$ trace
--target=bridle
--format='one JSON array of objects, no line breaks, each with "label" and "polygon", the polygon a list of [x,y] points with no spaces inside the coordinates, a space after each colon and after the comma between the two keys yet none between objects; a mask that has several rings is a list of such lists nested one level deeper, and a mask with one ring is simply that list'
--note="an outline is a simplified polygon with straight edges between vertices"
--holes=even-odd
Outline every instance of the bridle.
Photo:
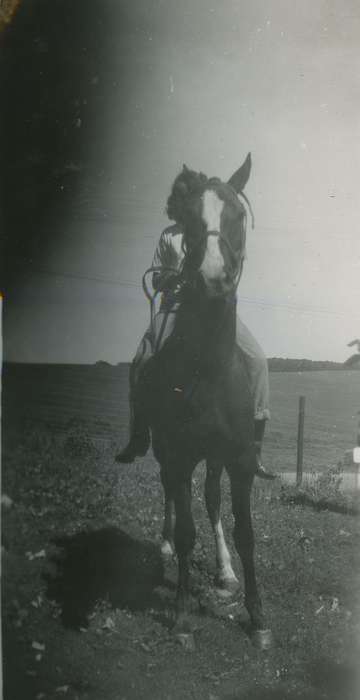
[{"label": "bridle", "polygon": [[227,237],[217,230],[210,230],[212,231],[207,231],[197,243],[191,247],[191,250],[187,249],[184,237],[182,243],[182,250],[184,254],[181,271],[182,271],[186,265],[186,260],[187,256],[192,254],[198,248],[203,245],[205,240],[212,236],[216,237],[223,242],[229,253],[232,261],[231,267],[235,270],[234,274],[227,273],[227,275],[231,285],[230,293],[235,294],[237,288],[242,274],[244,260],[245,256],[242,252],[236,252]]},{"label": "bridle", "polygon": [[[161,292],[160,288],[152,293],[149,289],[147,282],[147,275],[159,272],[170,272],[176,274],[178,281],[178,286],[179,290],[191,285],[190,281],[183,276],[186,259],[190,252],[187,250],[183,238],[182,247],[184,257],[180,269],[168,267],[155,266],[147,269],[144,274],[142,280],[142,285],[144,293],[150,303],[150,339],[153,355],[156,352],[160,345],[167,321],[169,310],[164,316],[157,340],[155,337],[155,332],[156,298]],[[218,231],[210,231],[206,233],[206,238],[212,235],[217,237],[224,242],[228,249],[231,257],[235,263],[235,274],[230,278],[231,288],[228,295],[235,297],[235,293],[242,273],[244,256],[237,253],[225,236]]]},{"label": "bridle", "polygon": [[[204,243],[204,239],[206,239],[210,236],[215,236],[224,244],[230,254],[230,257],[232,261],[232,267],[235,271],[235,274],[231,275],[228,274],[232,287],[231,291],[234,295],[237,289],[242,273],[245,256],[243,252],[236,252],[227,237],[218,230],[209,230],[202,237],[191,249],[191,253]],[[241,191],[236,193],[237,196],[242,198],[246,203],[250,212],[251,222],[251,228],[254,229],[255,223],[255,219],[251,203],[243,191]],[[183,236],[182,245],[182,251],[184,252],[183,268],[187,254],[190,253],[187,249],[184,237]],[[245,220],[244,225],[246,231],[247,223],[247,212],[245,207]]]},{"label": "bridle", "polygon": [[[231,275],[227,274],[231,284],[229,295],[234,297],[241,277],[245,256],[243,252],[237,252],[228,239],[218,230],[212,230],[206,232],[195,245],[188,249],[183,235],[181,246],[184,256],[179,269],[170,267],[154,266],[147,269],[144,274],[142,280],[142,285],[144,293],[150,303],[150,314],[151,342],[153,351],[156,351],[154,335],[154,322],[156,311],[156,298],[161,292],[160,288],[152,293],[149,289],[146,278],[149,274],[153,274],[157,272],[170,272],[177,276],[178,280],[178,290],[190,285],[189,280],[184,277],[184,270],[189,256],[201,245],[211,236],[214,236],[223,242],[229,253],[232,261],[232,267],[236,272]],[[254,228],[254,215],[249,200],[243,192],[238,193],[244,198],[249,207],[252,223],[252,228]],[[159,346],[165,327],[168,314],[165,314],[157,344]],[[246,209],[245,211],[245,229],[246,227]]]},{"label": "bridle", "polygon": [[216,230],[207,232],[206,238],[212,236],[216,237],[225,244],[229,252],[234,264],[232,266],[236,272],[232,275],[227,274],[230,278],[232,288],[231,292],[235,293],[239,283],[241,276],[243,268],[244,258],[245,257],[243,253],[237,253],[228,239],[219,231]]}]

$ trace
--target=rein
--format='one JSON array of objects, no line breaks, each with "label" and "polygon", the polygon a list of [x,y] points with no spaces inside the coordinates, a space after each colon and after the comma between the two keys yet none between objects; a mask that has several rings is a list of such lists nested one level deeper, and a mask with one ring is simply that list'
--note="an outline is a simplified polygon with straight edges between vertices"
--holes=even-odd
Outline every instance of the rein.
[{"label": "rein", "polygon": [[158,341],[155,347],[155,335],[154,331],[155,327],[154,322],[156,311],[156,299],[159,294],[162,293],[160,289],[156,290],[152,293],[150,291],[146,279],[149,274],[153,274],[157,272],[171,272],[177,275],[179,274],[179,270],[175,268],[159,266],[152,266],[146,270],[142,278],[142,287],[145,295],[150,303],[150,327],[151,331],[150,335],[150,339],[153,355],[155,353],[161,341],[165,327],[169,312],[166,313],[160,330]]},{"label": "rein", "polygon": [[[155,344],[155,329],[156,297],[163,291],[159,289],[151,293],[146,279],[149,274],[169,272],[177,275],[179,279],[179,283],[180,289],[187,281],[180,278],[180,274],[186,269],[186,258],[190,251],[187,249],[183,235],[181,246],[184,257],[181,264],[180,269],[171,267],[153,266],[147,269],[142,278],[142,287],[145,295],[149,301],[150,305],[150,340],[152,348],[152,353],[156,352],[161,342],[166,325],[167,319],[170,311],[165,312],[158,339]],[[236,252],[228,239],[218,230],[207,232],[206,237],[211,235],[216,237],[225,244],[235,267],[235,274],[231,275],[232,292],[235,293],[239,283],[243,268],[244,256]],[[254,228],[254,214],[250,202],[242,191],[238,193],[244,200],[248,206],[250,212],[252,228]],[[198,245],[202,244],[201,240]]]}]

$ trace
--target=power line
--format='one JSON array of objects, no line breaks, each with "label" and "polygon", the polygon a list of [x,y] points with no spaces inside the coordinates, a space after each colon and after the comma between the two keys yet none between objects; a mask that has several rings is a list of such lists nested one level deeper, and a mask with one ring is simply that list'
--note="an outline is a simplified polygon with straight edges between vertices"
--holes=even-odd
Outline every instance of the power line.
[{"label": "power line", "polygon": [[[349,312],[307,306],[303,306],[289,303],[273,302],[262,299],[256,299],[244,296],[238,296],[238,300],[242,303],[262,307],[279,308],[298,313],[317,314],[340,316],[345,316]],[[37,269],[32,272],[52,277],[58,277],[62,278],[89,281],[121,287],[130,287],[142,289],[142,285],[136,282],[120,280],[117,278],[107,278],[96,275],[91,276],[87,275],[77,274],[53,270]]]},{"label": "power line", "polygon": [[258,306],[265,306],[284,309],[300,313],[320,314],[340,316],[344,316],[348,314],[344,311],[337,311],[329,309],[322,308],[318,308],[306,306],[302,306],[294,304],[274,302],[270,302],[263,300],[259,299],[255,300],[250,298],[238,296],[238,300],[244,303],[257,305]]},{"label": "power line", "polygon": [[140,284],[134,282],[122,281],[116,278],[106,278],[98,276],[94,276],[70,273],[57,271],[53,271],[42,269],[37,269],[32,272],[52,277],[59,277],[69,279],[78,279],[88,281],[94,281],[100,283],[118,286],[130,287],[143,288]]}]

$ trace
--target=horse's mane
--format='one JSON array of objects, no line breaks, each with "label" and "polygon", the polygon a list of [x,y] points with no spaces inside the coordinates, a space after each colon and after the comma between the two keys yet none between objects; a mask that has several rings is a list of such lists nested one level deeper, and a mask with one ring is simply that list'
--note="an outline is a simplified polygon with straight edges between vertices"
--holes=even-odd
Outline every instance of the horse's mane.
[{"label": "horse's mane", "polygon": [[190,212],[197,198],[202,195],[208,182],[208,178],[204,173],[191,170],[184,165],[182,171],[176,178],[172,186],[171,192],[167,202],[166,212],[170,220],[174,220],[181,225],[186,222],[188,213]]}]

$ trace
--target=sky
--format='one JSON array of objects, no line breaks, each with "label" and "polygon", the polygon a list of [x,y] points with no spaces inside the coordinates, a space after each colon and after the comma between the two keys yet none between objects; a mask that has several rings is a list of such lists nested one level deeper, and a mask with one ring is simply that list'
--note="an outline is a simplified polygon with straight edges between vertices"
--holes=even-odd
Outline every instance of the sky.
[{"label": "sky", "polygon": [[246,191],[255,214],[255,229],[248,231],[246,265],[238,293],[239,313],[269,356],[344,361],[351,353],[346,343],[360,336],[360,199],[358,191],[360,179],[360,5],[354,0],[267,0],[224,0],[220,4],[205,0],[149,0],[78,3],[76,11],[67,0],[55,0],[50,14],[44,0],[32,1],[16,17],[4,40],[6,63],[1,90],[8,96],[7,131],[9,136],[3,170],[5,246],[4,359],[28,362],[120,362],[130,360],[149,320],[149,307],[141,289],[141,276],[150,263],[160,232],[168,223],[164,211],[171,184],[183,164],[227,181],[251,150],[254,165]]}]

